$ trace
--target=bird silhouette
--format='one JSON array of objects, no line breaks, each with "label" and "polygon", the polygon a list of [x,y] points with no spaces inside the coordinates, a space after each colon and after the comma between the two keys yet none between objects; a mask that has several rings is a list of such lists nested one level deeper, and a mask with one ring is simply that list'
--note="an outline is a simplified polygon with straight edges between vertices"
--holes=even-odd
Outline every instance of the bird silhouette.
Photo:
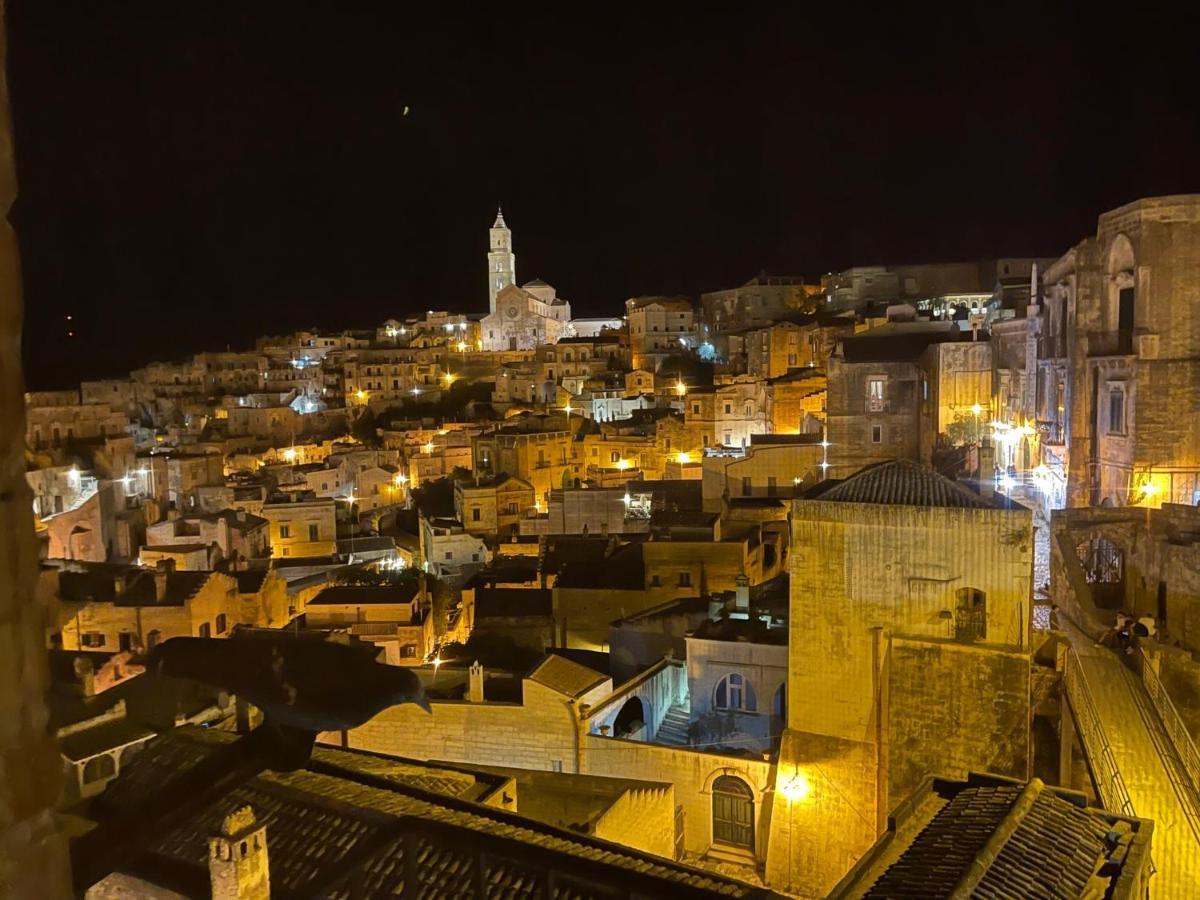
[{"label": "bird silhouette", "polygon": [[317,733],[355,729],[389,706],[412,702],[428,712],[430,707],[419,679],[410,669],[378,663],[374,657],[376,650],[371,644],[352,645],[275,632],[268,634],[239,635],[224,640],[184,637],[171,638],[151,650],[146,667],[150,673],[188,679],[222,689],[260,708],[264,723],[251,735],[267,766],[277,770],[293,770],[308,762]]}]

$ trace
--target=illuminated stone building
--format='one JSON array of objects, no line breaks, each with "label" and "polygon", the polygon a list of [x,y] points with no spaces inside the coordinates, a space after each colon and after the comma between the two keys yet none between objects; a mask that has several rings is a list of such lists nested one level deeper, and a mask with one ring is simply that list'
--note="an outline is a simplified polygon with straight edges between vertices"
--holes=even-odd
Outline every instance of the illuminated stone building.
[{"label": "illuminated stone building", "polygon": [[697,346],[698,334],[691,302],[685,298],[650,296],[626,300],[626,320],[632,368],[657,372],[666,358]]},{"label": "illuminated stone building", "polygon": [[821,294],[819,285],[806,284],[801,276],[768,275],[764,272],[736,288],[709,292],[701,294],[700,305],[703,321],[712,331],[727,331],[758,323],[773,321],[802,310],[810,298]]},{"label": "illuminated stone building", "polygon": [[1062,432],[1067,459],[1047,458],[1046,463],[1065,466],[1069,506],[1174,502],[1195,504],[1200,494],[1200,320],[1200,194],[1141,199],[1100,215],[1095,236],[1087,238],[1046,268],[1043,278],[1042,325],[1039,336],[1038,422],[1052,436]]},{"label": "illuminated stone building", "polygon": [[874,841],[891,810],[931,772],[961,777],[973,769],[1026,778],[1031,753],[1030,648],[1033,531],[1031,512],[1002,498],[986,499],[909,461],[874,464],[848,479],[825,481],[793,505],[787,730],[780,751],[767,873],[769,882],[824,893]]},{"label": "illuminated stone building", "polygon": [[330,498],[317,498],[309,493],[276,494],[262,508],[261,515],[268,520],[271,550],[274,557],[300,557],[325,556],[334,553],[336,537],[336,518],[335,501]]},{"label": "illuminated stone building", "polygon": [[685,426],[697,443],[704,447],[744,447],[749,444],[752,435],[766,433],[769,429],[765,386],[761,381],[742,376],[728,383],[689,388],[683,402]]}]

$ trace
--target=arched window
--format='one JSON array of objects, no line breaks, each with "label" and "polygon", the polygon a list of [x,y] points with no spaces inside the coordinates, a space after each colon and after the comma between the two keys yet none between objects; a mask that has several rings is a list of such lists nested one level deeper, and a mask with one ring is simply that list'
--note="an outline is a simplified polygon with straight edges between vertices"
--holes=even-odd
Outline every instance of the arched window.
[{"label": "arched window", "polygon": [[955,620],[955,640],[968,642],[986,639],[986,595],[982,590],[966,587],[958,590]]},{"label": "arched window", "polygon": [[83,772],[83,783],[90,784],[111,777],[115,774],[115,762],[109,754],[102,754],[89,759],[85,764]]},{"label": "arched window", "polygon": [[722,775],[714,781],[712,791],[712,823],[713,841],[752,849],[754,845],[754,825],[753,792],[745,782],[734,776]]},{"label": "arched window", "polygon": [[756,699],[752,685],[740,673],[731,673],[719,680],[714,693],[714,706],[719,709],[726,709],[752,712],[757,710]]}]

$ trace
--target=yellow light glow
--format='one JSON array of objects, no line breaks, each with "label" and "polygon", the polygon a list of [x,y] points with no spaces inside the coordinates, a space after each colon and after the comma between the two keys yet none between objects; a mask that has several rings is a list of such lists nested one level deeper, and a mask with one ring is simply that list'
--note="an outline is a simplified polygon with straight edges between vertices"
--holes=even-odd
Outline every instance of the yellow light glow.
[{"label": "yellow light glow", "polygon": [[786,799],[790,802],[798,802],[808,797],[811,792],[811,786],[807,778],[801,773],[797,771],[790,779],[782,784],[781,791]]},{"label": "yellow light glow", "polygon": [[623,471],[629,469],[633,464],[627,459],[620,459],[615,464],[617,469]]},{"label": "yellow light glow", "polygon": [[970,409],[973,415],[978,416],[983,412],[983,407],[978,403],[974,403]]},{"label": "yellow light glow", "polygon": [[443,378],[448,386],[452,384],[455,380],[455,376],[449,372],[443,374]]},{"label": "yellow light glow", "polygon": [[284,459],[290,462],[294,461],[297,457],[297,451],[293,448],[288,448],[283,452]]},{"label": "yellow light glow", "polygon": [[363,389],[357,390],[355,395],[357,400],[361,402],[366,400],[367,394]]},{"label": "yellow light glow", "polygon": [[463,341],[459,341],[457,344],[457,349],[461,352],[465,352],[467,344]]},{"label": "yellow light glow", "polygon": [[680,464],[687,464],[691,462],[691,458],[690,454],[685,451],[680,451],[677,455],[677,462]]},{"label": "yellow light glow", "polygon": [[1151,498],[1156,496],[1161,492],[1161,488],[1155,483],[1149,481],[1142,484],[1139,490],[1144,497]]},{"label": "yellow light glow", "polygon": [[680,395],[684,395],[687,389],[685,384],[680,380],[675,383],[675,389],[676,393]]},{"label": "yellow light glow", "polygon": [[431,454],[433,452],[434,446],[433,442],[431,441],[426,443],[423,447],[424,452]]},{"label": "yellow light glow", "polygon": [[393,481],[396,486],[403,486],[408,480],[403,473],[397,473],[394,477]]}]

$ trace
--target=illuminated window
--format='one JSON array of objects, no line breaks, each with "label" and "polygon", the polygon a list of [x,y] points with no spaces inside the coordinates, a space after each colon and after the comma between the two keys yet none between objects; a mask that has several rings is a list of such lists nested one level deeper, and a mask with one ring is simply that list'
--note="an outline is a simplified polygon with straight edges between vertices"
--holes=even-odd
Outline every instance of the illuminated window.
[{"label": "illuminated window", "polygon": [[100,632],[89,632],[82,634],[80,641],[81,646],[94,648],[104,646],[106,642],[106,638],[104,634]]},{"label": "illuminated window", "polygon": [[886,376],[872,376],[867,379],[867,407],[869,411],[880,411],[884,409],[886,398],[886,384],[887,380]]},{"label": "illuminated window", "polygon": [[690,571],[681,571],[678,576],[678,587],[691,587],[691,575]]},{"label": "illuminated window", "polygon": [[290,526],[287,524],[280,524],[279,529],[279,534],[281,539],[286,539],[290,538]]}]

